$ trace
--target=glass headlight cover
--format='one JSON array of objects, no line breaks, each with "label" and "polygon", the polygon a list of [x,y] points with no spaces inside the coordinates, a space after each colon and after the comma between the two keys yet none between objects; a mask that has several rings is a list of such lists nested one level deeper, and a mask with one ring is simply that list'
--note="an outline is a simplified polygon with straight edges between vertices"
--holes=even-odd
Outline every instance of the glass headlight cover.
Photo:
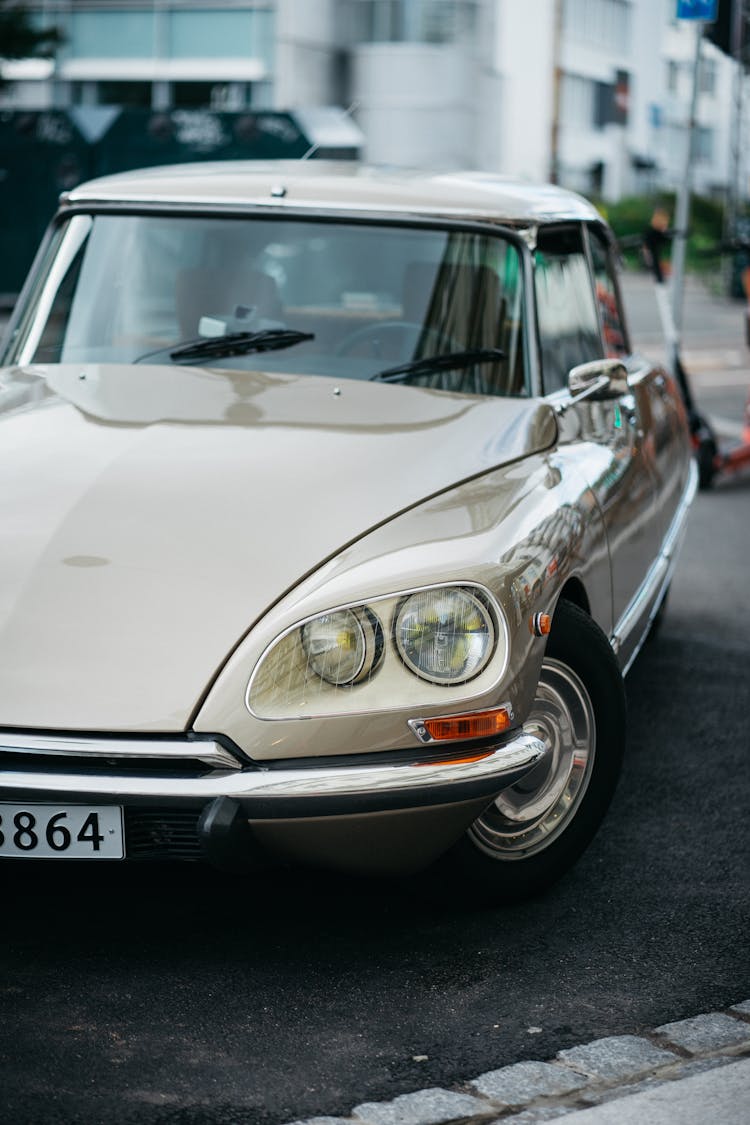
[{"label": "glass headlight cover", "polygon": [[376,595],[366,602],[339,604],[287,627],[262,653],[250,677],[245,694],[246,708],[257,719],[274,720],[362,714],[381,715],[407,708],[411,715],[469,700],[496,687],[506,671],[509,659],[509,631],[503,610],[489,589],[470,581]]},{"label": "glass headlight cover", "polygon": [[404,599],[397,613],[394,628],[394,638],[401,660],[415,675],[432,682],[448,685],[462,683],[478,675],[491,659],[495,647],[496,628],[489,610],[473,590],[461,587],[443,587],[414,593]]},{"label": "glass headlight cover", "polygon": [[365,606],[352,609],[340,609],[318,616],[303,626],[301,632],[302,645],[310,669],[325,682],[338,686],[356,684],[371,674],[383,651],[383,634],[379,621]]}]

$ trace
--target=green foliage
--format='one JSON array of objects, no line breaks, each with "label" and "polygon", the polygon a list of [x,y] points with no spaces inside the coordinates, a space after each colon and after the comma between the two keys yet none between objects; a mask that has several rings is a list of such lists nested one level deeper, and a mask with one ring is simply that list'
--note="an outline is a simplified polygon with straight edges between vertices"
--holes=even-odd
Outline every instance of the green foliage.
[{"label": "green foliage", "polygon": [[[37,56],[48,56],[54,53],[54,48],[64,40],[57,28],[51,26],[42,28],[35,26],[25,5],[14,0],[0,0],[0,58],[8,60],[21,59]],[[5,84],[0,76],[0,86]]]},{"label": "green foliage", "polygon": [[[724,210],[723,205],[710,198],[693,195],[691,199],[687,262],[689,268],[702,271],[716,269],[720,259],[718,255],[712,256],[711,250],[716,249],[722,240]],[[617,203],[610,203],[601,208],[618,239],[628,239],[642,234],[648,226],[655,208],[661,207],[674,217],[676,208],[676,198],[674,193],[667,192],[656,196],[642,196],[625,198]],[[627,249],[624,256],[632,265],[639,259],[637,249]]]},{"label": "green foliage", "polygon": [[722,237],[724,217],[724,206],[713,199],[693,195],[691,202],[691,228],[699,235],[709,240],[719,241]]}]

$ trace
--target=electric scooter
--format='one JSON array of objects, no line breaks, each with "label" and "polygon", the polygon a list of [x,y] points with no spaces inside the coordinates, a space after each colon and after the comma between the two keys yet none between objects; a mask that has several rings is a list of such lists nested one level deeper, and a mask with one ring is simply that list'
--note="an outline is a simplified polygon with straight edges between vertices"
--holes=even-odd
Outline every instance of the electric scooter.
[{"label": "electric scooter", "polygon": [[[680,356],[679,339],[669,301],[664,269],[660,259],[660,250],[674,233],[662,228],[652,239],[645,235],[637,240],[645,263],[654,281],[656,300],[668,354],[672,359],[673,374],[680,390],[688,416],[692,444],[698,470],[698,483],[701,490],[709,489],[718,475],[730,474],[750,465],[750,392],[745,406],[741,444],[728,450],[721,450],[714,432],[708,420],[696,407],[689,380]],[[748,303],[746,311],[746,342],[750,348],[750,294],[747,289],[750,279],[750,269],[744,278]],[[634,247],[636,239],[621,239],[621,247]]]}]

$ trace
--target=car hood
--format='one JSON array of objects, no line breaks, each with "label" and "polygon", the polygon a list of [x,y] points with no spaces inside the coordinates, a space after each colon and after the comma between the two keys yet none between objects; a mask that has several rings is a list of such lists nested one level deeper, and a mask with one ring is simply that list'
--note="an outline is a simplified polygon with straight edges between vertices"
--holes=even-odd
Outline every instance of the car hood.
[{"label": "car hood", "polygon": [[540,402],[455,395],[424,389],[305,376],[178,367],[85,364],[10,369],[0,375],[0,726],[75,730],[174,731],[184,728],[223,661],[254,621],[300,579],[351,542],[403,510],[470,477],[549,446],[556,436],[553,412]]}]

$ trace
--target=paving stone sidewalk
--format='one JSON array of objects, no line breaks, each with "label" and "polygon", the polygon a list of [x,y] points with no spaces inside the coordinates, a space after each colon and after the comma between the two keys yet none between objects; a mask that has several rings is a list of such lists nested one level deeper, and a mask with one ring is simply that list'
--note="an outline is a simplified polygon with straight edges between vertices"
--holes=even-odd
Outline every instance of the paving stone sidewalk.
[{"label": "paving stone sidewalk", "polygon": [[[289,1125],[512,1125],[530,1125],[572,1115],[593,1121],[593,1115],[581,1112],[607,1103],[665,1088],[663,1102],[680,1089],[679,1083],[750,1056],[750,999],[721,1012],[714,1012],[663,1025],[641,1035],[626,1035],[604,1038],[559,1052],[553,1061],[527,1060],[482,1074],[453,1089],[429,1088],[381,1102],[366,1102],[354,1107],[349,1117],[316,1116]],[[735,1071],[731,1097],[737,1099],[738,1081],[744,1091],[745,1107],[727,1106],[727,1116],[717,1118],[712,1109],[713,1123],[750,1118],[750,1078],[746,1069]]]}]

